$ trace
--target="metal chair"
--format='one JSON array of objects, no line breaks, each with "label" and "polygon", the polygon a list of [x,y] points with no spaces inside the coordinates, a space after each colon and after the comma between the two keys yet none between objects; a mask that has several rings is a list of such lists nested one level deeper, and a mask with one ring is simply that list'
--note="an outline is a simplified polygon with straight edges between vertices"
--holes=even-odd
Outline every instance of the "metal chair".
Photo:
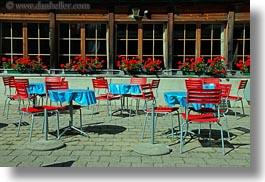
[{"label": "metal chair", "polygon": [[[222,126],[220,122],[220,113],[221,93],[221,89],[198,89],[190,88],[192,89],[188,89],[186,103],[187,101],[187,105],[192,104],[201,104],[202,107],[206,107],[207,104],[213,104],[216,106],[217,114],[212,113],[198,114],[190,114],[190,112],[188,112],[189,107],[186,107],[185,112],[181,113],[182,119],[181,125],[180,140],[180,153],[184,152],[183,151],[184,140],[187,134],[189,126],[189,124],[209,124],[210,127],[209,132],[209,141],[211,138],[211,126],[212,124],[216,124],[219,126],[221,138],[222,148],[222,152],[225,156],[224,143],[223,130]],[[183,129],[186,124],[186,130]]]},{"label": "metal chair", "polygon": [[[153,93],[151,84],[142,84],[141,87],[142,93],[141,97],[137,97],[140,99],[144,100],[144,111],[146,114],[143,127],[142,134],[142,138],[144,138],[144,134],[146,126],[146,124],[148,116],[152,114],[152,109],[148,108],[148,104],[149,100],[153,105],[153,103],[156,104],[155,98]],[[171,127],[171,131],[172,139],[174,138],[174,126],[173,115],[176,110],[177,113],[179,118],[178,108],[179,109],[178,107],[157,106],[154,107],[154,108],[155,119],[155,123],[156,123],[158,114],[169,114],[170,116]],[[179,123],[179,119],[178,117],[178,121]]]},{"label": "metal chair", "polygon": [[156,98],[158,98],[158,88],[160,83],[160,79],[156,80],[152,80],[151,83],[152,89],[155,90],[156,94]]},{"label": "metal chair", "polygon": [[[108,115],[110,118],[111,121],[112,119],[112,110],[111,101],[120,100],[121,100],[121,95],[115,94],[113,94],[109,92],[108,81],[105,79],[92,79],[92,82],[95,93],[97,92],[96,99],[98,102],[98,106],[97,110],[98,110],[100,101],[106,101],[107,103],[107,109]],[[100,95],[100,90],[103,90],[104,93],[101,93]]]},{"label": "metal chair", "polygon": [[[241,106],[243,114],[244,116],[245,114],[243,102],[243,98],[245,98],[245,94],[244,93],[246,86],[248,82],[248,80],[240,80],[237,90],[237,94],[235,96],[233,95],[229,95],[228,99],[231,101],[234,101],[234,105],[233,105],[235,116],[236,117],[237,117],[236,106],[237,106],[237,102],[239,101],[241,102]],[[242,96],[240,96],[240,91],[241,93]]]}]

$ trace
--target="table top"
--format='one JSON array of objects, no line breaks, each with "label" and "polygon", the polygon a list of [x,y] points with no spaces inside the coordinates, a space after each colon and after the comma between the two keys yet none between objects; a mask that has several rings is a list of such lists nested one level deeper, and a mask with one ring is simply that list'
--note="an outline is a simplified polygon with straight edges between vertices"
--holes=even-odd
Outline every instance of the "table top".
[{"label": "table top", "polygon": [[116,94],[122,94],[120,95],[127,94],[141,94],[141,89],[139,84],[131,84],[115,83],[111,83],[113,84],[109,84],[109,89],[111,93]]},{"label": "table top", "polygon": [[71,101],[74,101],[83,106],[86,106],[91,105],[96,103],[96,99],[95,94],[93,90],[81,89],[70,89],[66,90],[48,90],[50,98],[53,102],[64,102],[71,103]]},{"label": "table top", "polygon": [[39,94],[43,94],[47,93],[45,91],[45,87],[44,83],[34,82],[30,82],[29,84],[28,93],[31,94],[37,94],[41,95]]}]

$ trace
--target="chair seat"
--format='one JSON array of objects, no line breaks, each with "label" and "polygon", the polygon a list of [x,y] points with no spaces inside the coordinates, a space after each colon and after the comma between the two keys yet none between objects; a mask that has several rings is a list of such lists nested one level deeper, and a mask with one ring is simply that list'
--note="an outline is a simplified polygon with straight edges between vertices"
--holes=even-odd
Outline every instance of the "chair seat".
[{"label": "chair seat", "polygon": [[[168,113],[176,111],[180,108],[177,107],[155,107],[154,110],[155,113]],[[151,109],[147,109],[146,112],[150,113],[153,111]]]},{"label": "chair seat", "polygon": [[182,116],[184,120],[188,120],[190,122],[207,122],[205,123],[210,122],[218,122],[218,118],[214,116],[215,115],[211,113],[203,114],[189,114],[188,117],[188,119],[186,113],[181,113]]},{"label": "chair seat", "polygon": [[107,94],[103,94],[101,95],[96,97],[96,99],[101,100],[116,100],[121,98],[121,96],[119,95]]},{"label": "chair seat", "polygon": [[242,97],[238,96],[229,96],[228,99],[231,100],[242,100]]}]

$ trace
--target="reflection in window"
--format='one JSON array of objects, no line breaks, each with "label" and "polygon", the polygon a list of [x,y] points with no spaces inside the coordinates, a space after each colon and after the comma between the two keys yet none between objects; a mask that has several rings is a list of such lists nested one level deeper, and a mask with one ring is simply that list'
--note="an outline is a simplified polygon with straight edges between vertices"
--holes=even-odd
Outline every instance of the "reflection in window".
[{"label": "reflection in window", "polygon": [[2,58],[2,56],[4,57],[13,59],[14,56],[20,56],[20,58],[23,54],[23,40],[22,27],[22,23],[4,23],[4,22],[0,24],[1,31],[0,29],[1,35],[0,41],[1,47],[0,53]]},{"label": "reflection in window", "polygon": [[[250,56],[250,24],[248,23],[246,24],[235,24],[234,29],[233,36],[233,61],[234,63],[238,60],[246,60],[247,56]],[[237,69],[234,64],[233,63],[233,69]]]},{"label": "reflection in window", "polygon": [[176,69],[177,67],[178,69],[178,61],[182,61],[182,62],[188,57],[195,57],[196,53],[196,25],[194,24],[175,24],[174,27],[174,39],[173,58],[172,67]]},{"label": "reflection in window", "polygon": [[101,59],[105,60],[105,62],[103,66],[103,68],[106,68],[107,54],[107,40],[106,42],[107,31],[106,24],[100,24],[93,23],[89,24],[85,24],[85,37],[86,35],[85,41],[85,45],[86,49],[85,52],[86,56],[96,58],[94,57],[98,57]]},{"label": "reflection in window", "polygon": [[225,55],[224,50],[224,25],[220,24],[202,24],[201,27],[201,57],[204,57],[205,60],[210,59],[212,59],[217,56],[223,56]]},{"label": "reflection in window", "polygon": [[75,23],[71,24],[61,23],[59,26],[59,62],[62,63],[66,63],[70,62],[72,57],[78,56],[81,54],[80,47],[80,40],[81,40],[80,36],[80,32],[81,24],[79,23]]},{"label": "reflection in window", "polygon": [[47,23],[30,23],[27,25],[28,39],[28,55],[32,57],[40,56],[42,59],[45,65],[49,65],[50,54],[49,39],[49,24]]}]

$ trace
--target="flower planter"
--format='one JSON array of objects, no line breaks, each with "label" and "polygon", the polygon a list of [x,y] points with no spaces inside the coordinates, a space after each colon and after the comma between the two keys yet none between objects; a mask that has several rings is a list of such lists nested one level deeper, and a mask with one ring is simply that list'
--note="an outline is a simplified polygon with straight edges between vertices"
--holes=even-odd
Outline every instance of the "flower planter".
[{"label": "flower planter", "polygon": [[9,69],[11,70],[6,70],[6,73],[11,74],[18,74],[22,73],[17,70]]},{"label": "flower planter", "polygon": [[69,70],[66,71],[65,69],[64,74],[79,74],[79,71],[75,71]]},{"label": "flower planter", "polygon": [[197,74],[193,71],[183,71],[183,74],[186,75],[195,75]]},{"label": "flower planter", "polygon": [[243,72],[243,75],[246,76],[250,76],[250,72]]}]

